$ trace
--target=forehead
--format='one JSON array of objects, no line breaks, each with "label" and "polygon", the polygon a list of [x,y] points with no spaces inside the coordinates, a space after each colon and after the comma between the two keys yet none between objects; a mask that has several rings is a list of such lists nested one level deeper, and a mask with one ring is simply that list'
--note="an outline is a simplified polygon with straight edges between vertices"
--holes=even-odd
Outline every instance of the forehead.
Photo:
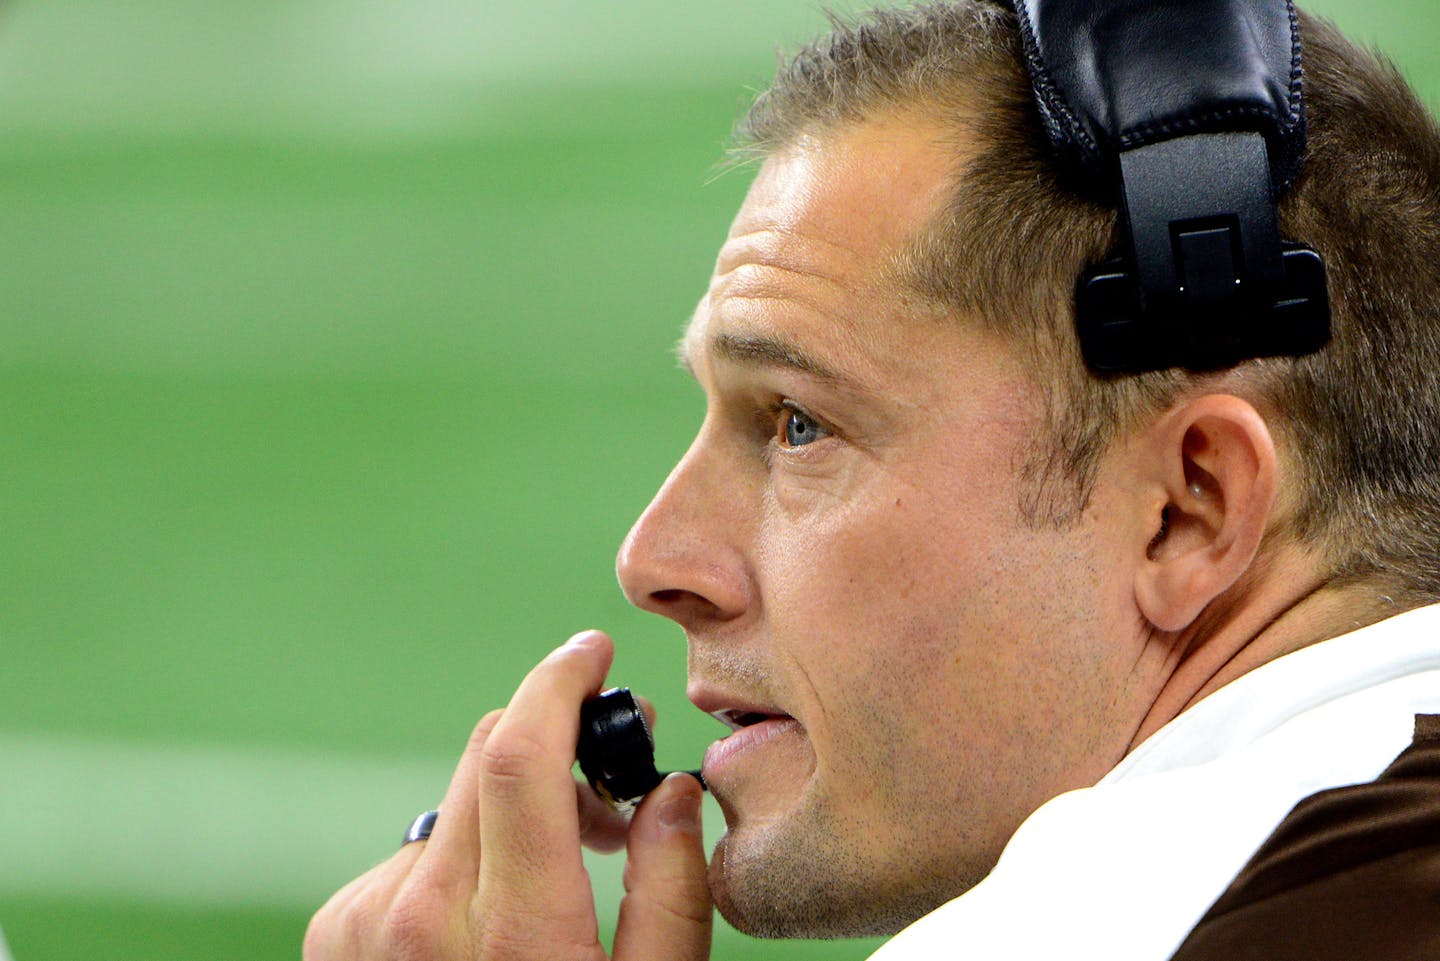
[{"label": "forehead", "polygon": [[839,245],[859,263],[874,261],[904,245],[936,213],[947,195],[961,146],[955,134],[922,114],[907,112],[806,137],[767,158],[735,220],[716,268],[724,271],[730,258],[742,258],[767,232],[787,235],[793,249],[786,251],[802,261],[808,254],[824,256],[825,250],[808,250],[811,240]]},{"label": "forehead", "polygon": [[691,363],[718,337],[731,336],[795,339],[873,358],[896,337],[895,323],[937,316],[935,308],[921,304],[896,283],[895,265],[953,192],[953,172],[963,159],[964,147],[952,129],[919,115],[897,115],[807,137],[774,153],[763,163],[720,251],[709,289],[688,329],[682,352]]}]

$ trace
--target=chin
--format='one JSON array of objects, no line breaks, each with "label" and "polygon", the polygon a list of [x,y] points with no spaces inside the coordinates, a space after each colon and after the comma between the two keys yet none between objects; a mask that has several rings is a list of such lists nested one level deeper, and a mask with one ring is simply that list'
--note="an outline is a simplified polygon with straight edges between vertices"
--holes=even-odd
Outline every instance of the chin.
[{"label": "chin", "polygon": [[708,880],[716,908],[730,925],[753,938],[830,939],[892,935],[962,891],[935,891],[923,883],[911,886],[892,877],[883,877],[852,849],[813,838],[802,844],[785,844],[772,837],[762,844],[730,832],[720,838],[709,866]]}]

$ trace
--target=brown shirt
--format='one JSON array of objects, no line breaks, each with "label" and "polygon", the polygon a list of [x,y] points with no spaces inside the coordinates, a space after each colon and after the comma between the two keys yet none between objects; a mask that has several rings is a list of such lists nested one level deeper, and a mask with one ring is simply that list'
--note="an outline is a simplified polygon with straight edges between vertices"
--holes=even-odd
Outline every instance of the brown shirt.
[{"label": "brown shirt", "polygon": [[1440,961],[1440,715],[1419,715],[1413,743],[1374,781],[1320,792],[1298,803],[1187,937],[1170,961],[1413,961]]}]

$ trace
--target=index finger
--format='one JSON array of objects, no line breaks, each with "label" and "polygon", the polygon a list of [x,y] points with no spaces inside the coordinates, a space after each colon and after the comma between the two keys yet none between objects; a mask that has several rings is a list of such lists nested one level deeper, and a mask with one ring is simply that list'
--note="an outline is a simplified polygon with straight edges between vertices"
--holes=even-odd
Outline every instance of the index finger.
[{"label": "index finger", "polygon": [[486,742],[481,758],[479,785],[481,848],[480,883],[486,888],[522,898],[544,898],[528,903],[543,903],[555,896],[556,886],[579,879],[588,888],[582,860],[579,823],[572,770],[577,744],[581,703],[600,689],[614,655],[610,638],[599,632],[584,632],[550,654],[526,676]]}]

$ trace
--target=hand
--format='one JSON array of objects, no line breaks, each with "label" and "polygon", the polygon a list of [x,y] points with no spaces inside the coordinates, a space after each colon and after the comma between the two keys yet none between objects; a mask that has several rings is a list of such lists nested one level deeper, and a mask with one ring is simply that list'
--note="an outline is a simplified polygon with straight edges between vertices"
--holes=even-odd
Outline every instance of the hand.
[{"label": "hand", "polygon": [[600,632],[585,632],[550,654],[525,678],[508,706],[485,717],[475,729],[447,792],[431,839],[406,845],[396,855],[339,891],[312,919],[304,944],[304,961],[604,961],[589,878],[582,864],[581,843],[602,849],[627,846],[625,888],[614,944],[614,961],[701,961],[709,957],[712,917],[700,828],[700,786],[691,775],[672,774],[646,798],[628,824],[572,779],[581,702],[600,689],[613,657],[612,641]]}]

